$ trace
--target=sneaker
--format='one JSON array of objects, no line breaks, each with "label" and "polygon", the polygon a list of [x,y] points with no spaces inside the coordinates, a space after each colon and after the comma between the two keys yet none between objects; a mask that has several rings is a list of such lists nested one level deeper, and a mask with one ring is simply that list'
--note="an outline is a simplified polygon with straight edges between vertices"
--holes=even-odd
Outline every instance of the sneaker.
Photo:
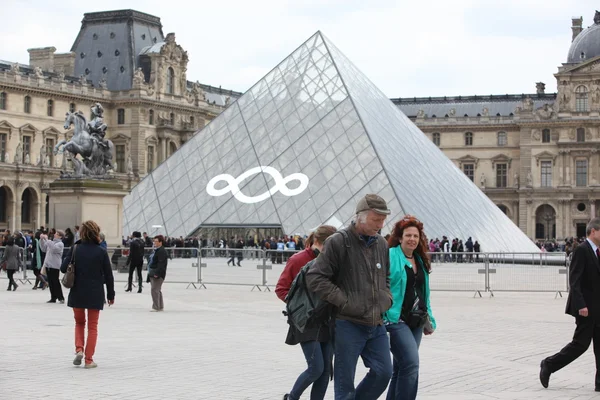
[{"label": "sneaker", "polygon": [[56,303],[56,300],[50,300],[48,301],[46,302],[48,303]]},{"label": "sneaker", "polygon": [[82,351],[78,351],[80,352],[77,352],[75,357],[73,361],[73,365],[79,366],[80,364],[81,366],[82,360],[84,355]]},{"label": "sneaker", "polygon": [[96,363],[92,361],[93,362],[87,363],[87,361],[84,367],[86,369],[90,369],[98,367]]},{"label": "sneaker", "polygon": [[283,396],[283,400],[288,400],[289,398],[289,394],[286,394]]}]

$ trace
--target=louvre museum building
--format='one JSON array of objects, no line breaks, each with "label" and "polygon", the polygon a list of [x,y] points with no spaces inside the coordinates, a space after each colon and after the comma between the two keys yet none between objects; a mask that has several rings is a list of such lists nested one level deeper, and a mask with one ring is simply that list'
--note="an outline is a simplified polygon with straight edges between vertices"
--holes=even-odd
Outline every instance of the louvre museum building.
[{"label": "louvre museum building", "polygon": [[[585,223],[597,213],[600,185],[600,17],[596,16],[592,25],[584,29],[582,17],[571,19],[572,44],[555,76],[559,92],[546,94],[544,82],[531,83],[536,90],[531,94],[410,98],[391,98],[373,85],[322,32],[315,33],[243,94],[186,80],[188,56],[171,35],[163,36],[159,18],[131,10],[87,14],[70,53],[56,54],[49,48],[31,50],[29,67],[6,62],[0,66],[0,166],[5,178],[0,184],[0,226],[24,230],[46,219],[44,189],[64,167],[62,160],[46,160],[46,147],[65,135],[60,115],[74,106],[86,109],[98,99],[108,105],[110,137],[116,144],[117,177],[132,191],[124,200],[123,232],[137,230],[183,237],[216,228],[275,229],[287,234],[304,234],[323,223],[344,226],[351,221],[357,200],[366,193],[377,193],[386,199],[393,214],[383,232],[387,234],[392,223],[406,213],[417,215],[425,224],[428,235],[478,239],[485,251],[532,250],[531,239],[562,239],[585,234]],[[121,66],[109,41],[122,37],[132,55]],[[137,27],[129,37],[117,29],[129,20]],[[15,158],[17,146],[26,149],[19,163]]]}]

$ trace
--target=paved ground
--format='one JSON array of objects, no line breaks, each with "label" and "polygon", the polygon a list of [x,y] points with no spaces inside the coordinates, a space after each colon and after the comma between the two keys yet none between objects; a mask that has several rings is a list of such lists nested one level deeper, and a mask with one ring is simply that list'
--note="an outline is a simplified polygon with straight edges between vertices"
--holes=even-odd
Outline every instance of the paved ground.
[{"label": "paved ground", "polygon": [[[73,367],[73,317],[70,309],[63,305],[45,303],[49,295],[47,291],[33,291],[23,284],[16,292],[0,291],[0,320],[2,324],[3,347],[0,356],[0,399],[215,399],[219,400],[278,399],[289,389],[304,364],[300,349],[283,344],[287,327],[281,312],[282,304],[272,292],[250,291],[250,286],[227,286],[209,285],[207,290],[186,289],[186,284],[164,284],[166,313],[150,313],[150,299],[147,290],[142,295],[125,293],[119,284],[115,305],[101,313],[99,340],[96,357],[99,368],[94,371]],[[538,380],[540,358],[558,350],[571,339],[574,327],[573,319],[563,314],[565,299],[554,299],[554,293],[496,293],[496,297],[473,298],[470,292],[433,292],[432,301],[440,329],[432,336],[423,339],[421,350],[421,373],[419,399],[600,399],[594,392],[594,364],[591,350],[569,367],[552,376],[549,389],[542,389]],[[245,268],[220,267],[221,260],[202,270],[216,279],[247,281],[243,276],[260,284],[261,276],[250,261]],[[184,282],[196,276],[188,261],[173,262],[169,277]],[[361,367],[356,375],[359,380],[366,371]],[[331,384],[327,399],[333,399],[333,388]]]}]

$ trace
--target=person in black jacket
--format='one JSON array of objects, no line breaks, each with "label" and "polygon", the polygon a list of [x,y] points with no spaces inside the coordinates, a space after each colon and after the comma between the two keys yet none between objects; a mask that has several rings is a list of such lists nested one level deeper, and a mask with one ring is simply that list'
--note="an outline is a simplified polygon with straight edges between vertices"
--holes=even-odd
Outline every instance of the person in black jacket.
[{"label": "person in black jacket", "polygon": [[167,253],[163,245],[165,241],[164,236],[159,235],[154,238],[155,251],[148,269],[148,273],[151,285],[151,294],[153,303],[151,311],[164,311],[164,306],[163,297],[161,289],[165,278],[166,278],[167,260],[168,258]]},{"label": "person in black jacket", "polygon": [[576,327],[572,341],[556,354],[541,361],[540,380],[543,387],[548,388],[550,375],[568,365],[584,353],[589,347],[592,340],[594,341],[594,350],[596,367],[595,382],[595,391],[600,392],[600,335],[600,218],[594,218],[588,224],[586,229],[587,239],[574,250],[569,272],[569,278],[570,288],[565,313],[575,317]]},{"label": "person in black jacket", "polygon": [[133,274],[134,270],[137,270],[138,284],[138,289],[137,293],[142,293],[142,271],[144,256],[144,248],[145,244],[140,232],[134,231],[132,235],[133,239],[130,243],[130,249],[126,264],[129,268],[128,284],[126,292],[132,292],[132,282]]},{"label": "person in black jacket", "polygon": [[[81,365],[85,353],[85,368],[93,368],[98,367],[93,360],[98,334],[97,326],[100,312],[103,308],[105,301],[104,285],[106,284],[106,299],[109,305],[114,304],[115,293],[114,288],[114,279],[107,251],[100,246],[100,228],[94,221],[85,221],[80,228],[80,241],[77,241],[62,262],[61,271],[65,274],[72,257],[75,267],[75,275],[74,286],[70,289],[67,305],[73,309],[75,320],[75,350],[76,354],[73,365]],[[86,318],[87,320],[87,344],[85,338]]]}]

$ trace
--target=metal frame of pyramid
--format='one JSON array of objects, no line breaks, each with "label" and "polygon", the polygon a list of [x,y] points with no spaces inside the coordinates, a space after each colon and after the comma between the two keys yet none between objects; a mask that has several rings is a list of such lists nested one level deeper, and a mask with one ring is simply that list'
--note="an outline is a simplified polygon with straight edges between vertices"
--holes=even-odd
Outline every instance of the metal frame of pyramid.
[{"label": "metal frame of pyramid", "polygon": [[154,225],[164,226],[162,233],[172,236],[187,236],[202,226],[281,226],[285,233],[308,232],[326,221],[337,220],[346,225],[353,219],[356,202],[367,193],[377,193],[387,201],[392,213],[382,233],[389,233],[396,221],[406,214],[413,214],[422,221],[429,237],[472,238],[479,241],[485,251],[535,252],[539,250],[513,222],[452,163],[405,115],[321,33],[317,32],[140,182],[124,200],[124,233],[135,230],[151,232]]}]

